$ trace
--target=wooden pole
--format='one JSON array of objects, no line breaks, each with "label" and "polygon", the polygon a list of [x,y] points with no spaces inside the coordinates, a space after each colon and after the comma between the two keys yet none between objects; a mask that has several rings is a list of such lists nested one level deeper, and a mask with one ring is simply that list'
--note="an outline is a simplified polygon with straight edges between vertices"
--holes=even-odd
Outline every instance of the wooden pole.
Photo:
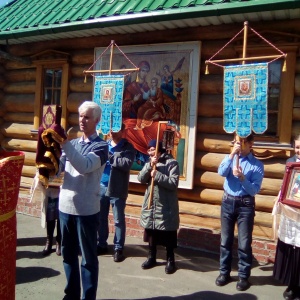
[{"label": "wooden pole", "polygon": [[121,69],[112,69],[113,57],[114,47],[115,43],[113,39],[111,42],[110,51],[110,58],[109,69],[107,70],[84,70],[83,72],[85,75],[84,83],[85,81],[85,84],[87,80],[86,79],[86,74],[101,73],[108,73],[110,76],[112,72],[130,72],[139,71],[139,68],[135,68]]},{"label": "wooden pole", "polygon": [[212,60],[206,60],[205,62],[206,64],[211,63],[216,63],[231,62],[235,62],[257,60],[275,59],[286,56],[283,54],[279,54],[281,55],[271,55],[267,56],[251,57],[244,57],[228,59]]},{"label": "wooden pole", "polygon": [[[244,23],[244,35],[243,46],[243,50],[242,57],[244,60],[242,60],[242,64],[244,65],[245,64],[245,59],[247,55],[247,43],[248,27],[248,23],[246,20]],[[238,170],[239,166],[239,154],[237,154],[236,157],[236,167]],[[244,144],[244,140],[240,141],[240,149],[243,150]]]},{"label": "wooden pole", "polygon": [[[156,142],[155,156],[157,156],[158,152],[159,143],[160,129],[161,124],[166,124],[169,122],[167,121],[159,121],[158,124],[158,129],[157,133]],[[154,181],[154,177],[152,177],[151,182],[149,198],[148,204],[148,208],[149,210],[152,204],[153,197]],[[153,170],[156,170],[156,165],[154,165]]]},{"label": "wooden pole", "polygon": [[110,62],[109,71],[109,75],[111,75],[112,67],[113,54],[114,48],[114,42],[112,39],[111,43],[110,56]]},{"label": "wooden pole", "polygon": [[[243,49],[242,58],[246,58],[247,54],[247,41],[248,27],[248,23],[246,20],[244,23],[244,34]],[[245,60],[244,61],[243,59],[242,64],[245,64]]]}]

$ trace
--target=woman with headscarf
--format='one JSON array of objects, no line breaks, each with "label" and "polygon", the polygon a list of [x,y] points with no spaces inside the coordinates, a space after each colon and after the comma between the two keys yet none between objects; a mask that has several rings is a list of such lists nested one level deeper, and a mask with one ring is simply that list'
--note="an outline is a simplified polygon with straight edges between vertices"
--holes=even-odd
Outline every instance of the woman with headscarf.
[{"label": "woman with headscarf", "polygon": [[[146,190],[142,207],[141,218],[141,226],[145,229],[144,234],[144,241],[149,243],[149,252],[147,260],[140,266],[144,269],[150,269],[156,265],[156,260],[157,244],[166,247],[167,261],[165,269],[166,274],[173,274],[176,270],[174,250],[177,246],[177,230],[179,227],[179,211],[177,191],[179,180],[179,166],[177,161],[162,147],[162,143],[159,142],[157,154],[156,153],[156,140],[151,140],[148,144],[148,153],[150,158],[138,175],[138,179],[140,182],[148,185]],[[150,199],[151,189],[153,188],[152,199]],[[153,179],[153,185],[151,184]]]}]

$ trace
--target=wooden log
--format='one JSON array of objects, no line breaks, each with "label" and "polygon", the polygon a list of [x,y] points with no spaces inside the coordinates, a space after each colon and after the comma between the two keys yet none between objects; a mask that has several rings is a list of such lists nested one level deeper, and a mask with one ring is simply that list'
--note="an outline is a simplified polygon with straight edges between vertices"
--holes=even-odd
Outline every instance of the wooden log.
[{"label": "wooden log", "polygon": [[[193,228],[211,230],[211,233],[220,234],[221,228],[220,218],[211,218],[181,213],[179,214],[180,220],[180,227],[188,226]],[[253,232],[253,238],[263,238],[272,239],[272,228],[268,226],[261,225],[259,222],[255,222]],[[126,205],[125,214],[131,216],[138,218],[140,217],[140,209],[135,206]],[[237,230],[235,230],[235,235],[237,235]]]},{"label": "wooden log", "polygon": [[78,113],[70,113],[68,116],[68,124],[71,126],[78,126],[79,120],[79,118],[78,120],[79,117]]},{"label": "wooden log", "polygon": [[37,142],[35,141],[24,140],[16,139],[5,139],[1,141],[1,146],[6,149],[20,151],[27,151],[31,152],[36,150],[37,144]]},{"label": "wooden log", "polygon": [[197,133],[196,144],[196,149],[201,151],[219,153],[230,153],[230,148],[231,142],[233,138],[233,135],[225,134],[211,134]]},{"label": "wooden log", "polygon": [[6,85],[3,89],[7,94],[33,94],[35,93],[36,83],[34,82],[17,82],[15,83],[10,83]]},{"label": "wooden log", "polygon": [[35,95],[33,94],[6,94],[3,100],[3,107],[4,105],[6,111],[16,113],[16,112],[29,113],[33,113],[34,111],[34,101]]},{"label": "wooden log", "polygon": [[295,107],[294,106],[293,111],[292,117],[293,121],[300,121],[300,107]]},{"label": "wooden log", "polygon": [[0,74],[5,74],[6,73],[6,69],[5,69],[3,64],[1,64],[0,67]]},{"label": "wooden log", "polygon": [[78,138],[82,136],[82,132],[79,130],[79,126],[78,125],[76,126],[71,127],[67,130],[68,134],[68,138],[69,140],[72,139]]},{"label": "wooden log", "polygon": [[31,187],[33,182],[33,178],[25,176],[21,176],[20,184],[20,188],[24,189],[23,190],[23,191],[27,191],[25,190],[29,191]]},{"label": "wooden log", "polygon": [[0,74],[0,89],[2,89],[6,86],[7,82],[6,78],[5,78],[4,74]]},{"label": "wooden log", "polygon": [[70,70],[71,74],[71,77],[78,77],[82,78],[82,76],[84,76],[83,70],[84,71],[89,69],[92,63],[91,64],[73,65],[72,66]]},{"label": "wooden log", "polygon": [[[199,216],[203,217],[219,219],[220,217],[220,205],[214,205],[198,203],[194,203],[181,201],[179,203],[179,209],[181,214],[185,214]],[[260,225],[272,228],[272,221],[273,221],[271,213],[262,212],[256,211],[255,219],[255,223],[256,225]]]},{"label": "wooden log", "polygon": [[[197,169],[198,169],[217,172],[217,170],[221,162],[225,156],[225,154],[216,153],[198,152],[197,150],[195,160],[195,165]],[[265,177],[275,178],[280,179],[282,179],[285,171],[285,166],[286,160],[284,159],[279,158],[277,159],[274,158],[263,161],[264,165]]]},{"label": "wooden log", "polygon": [[23,151],[25,155],[25,160],[24,164],[26,164],[28,166],[35,166],[36,154],[36,152],[33,152]]},{"label": "wooden log", "polygon": [[[73,52],[71,57],[72,63],[72,64],[77,65],[88,65],[87,70],[94,62],[94,52],[92,48],[85,50],[77,50]],[[74,49],[79,48],[75,46]]]},{"label": "wooden log", "polygon": [[[231,150],[231,145],[232,145],[231,141],[233,140],[233,135],[229,134],[214,134],[198,133],[196,140],[196,149],[200,151],[208,152],[221,153],[229,154]],[[285,160],[291,156],[291,151],[289,147],[285,148],[273,148],[269,147],[256,146],[256,142],[254,145],[255,156],[259,157],[260,159],[265,158],[270,158],[274,157],[279,158],[284,158]],[[298,133],[299,134],[300,130]]]},{"label": "wooden log", "polygon": [[[224,178],[220,176],[216,173],[207,171],[202,171],[196,170],[195,173],[194,178],[194,182],[195,186],[205,187],[206,188],[217,189],[221,190],[223,186]],[[266,178],[264,178],[262,184],[261,191],[260,189],[260,194],[267,195],[277,195],[277,194],[280,189],[282,183],[282,179]]]},{"label": "wooden log", "polygon": [[210,134],[208,133],[222,134],[220,135],[225,134],[225,130],[223,128],[223,118],[218,118],[198,117],[197,128],[197,132],[200,133],[205,133]]},{"label": "wooden log", "polygon": [[78,108],[84,101],[88,100],[92,100],[92,93],[88,92],[89,93],[71,93],[68,95],[67,104],[67,108],[70,113],[78,113]]},{"label": "wooden log", "polygon": [[[30,140],[35,139],[38,137],[31,134],[31,130],[33,130],[33,125],[31,124],[17,123],[6,122],[0,126],[0,132],[6,137],[20,139],[28,139]],[[26,142],[27,141],[23,142],[26,143]]]},{"label": "wooden log", "polygon": [[300,96],[300,74],[296,74],[295,79],[295,94],[293,94],[297,97]]},{"label": "wooden log", "polygon": [[[7,60],[5,63],[5,69],[8,70],[13,70],[28,69],[29,65],[24,63],[10,60]],[[23,43],[22,47],[18,46],[20,47],[18,48],[22,48],[24,44]],[[22,49],[19,49],[19,53],[20,51]],[[33,51],[35,50],[33,49],[32,49]],[[33,64],[32,67],[34,67]],[[35,51],[34,53],[36,53]]]},{"label": "wooden log", "polygon": [[205,95],[201,94],[199,97],[198,106],[198,117],[223,118],[223,102],[222,95]]},{"label": "wooden log", "polygon": [[199,88],[200,94],[204,94],[206,95],[210,94],[215,95],[222,95],[223,93],[223,76],[219,75],[213,75],[209,74],[209,75],[202,76],[200,81],[199,84]]},{"label": "wooden log", "polygon": [[298,57],[296,61],[296,66],[295,71],[296,73],[300,74],[300,57]]},{"label": "wooden log", "polygon": [[[201,59],[206,60],[208,60],[216,53],[227,43],[228,43],[228,40],[222,39],[218,39],[216,40],[208,40],[203,43],[202,42],[201,53]],[[234,47],[234,44],[230,44],[222,50],[214,59],[220,59],[236,57],[236,51]],[[222,71],[223,70],[221,67],[217,67]]]},{"label": "wooden log", "polygon": [[93,81],[91,77],[87,77],[87,81],[88,82],[84,83],[84,77],[80,78],[72,78],[70,81],[70,92],[82,92],[91,93],[93,88]]},{"label": "wooden log", "polygon": [[[205,59],[204,61],[203,56],[200,65],[200,77],[205,76],[210,74],[211,75],[223,75],[224,73],[224,72],[223,68],[220,67],[213,64],[208,64],[208,66],[207,68],[206,66]],[[207,69],[208,68],[208,74],[206,74]]]},{"label": "wooden log", "polygon": [[33,123],[34,114],[33,113],[29,113],[23,112],[25,113],[19,112],[15,112],[17,113],[6,113],[3,117],[3,119],[7,122],[20,122],[29,123]]},{"label": "wooden log", "polygon": [[293,121],[292,128],[292,136],[295,137],[299,135],[300,131],[300,122],[295,121],[294,123]]},{"label": "wooden log", "polygon": [[[178,189],[178,197],[180,202],[186,202],[184,201],[209,204],[216,205],[221,205],[222,197],[224,192],[223,189],[215,190],[217,189],[204,188],[198,187],[194,187],[193,190]],[[274,200],[278,194],[278,190],[274,190],[274,193],[271,195],[264,195],[260,194],[256,195],[255,199],[256,205],[256,210],[259,211],[271,213],[274,205]],[[133,205],[134,204],[140,206],[142,205],[145,189],[145,185],[134,185],[130,182],[129,195],[127,201]],[[140,192],[142,194],[136,194]]]},{"label": "wooden log", "polygon": [[34,166],[30,166],[24,165],[22,169],[22,176],[31,177],[33,178],[35,176],[36,172],[36,167]]},{"label": "wooden log", "polygon": [[30,69],[26,69],[14,70],[7,71],[5,75],[7,81],[12,83],[15,82],[32,81],[32,82],[36,80],[36,69],[34,68]]}]

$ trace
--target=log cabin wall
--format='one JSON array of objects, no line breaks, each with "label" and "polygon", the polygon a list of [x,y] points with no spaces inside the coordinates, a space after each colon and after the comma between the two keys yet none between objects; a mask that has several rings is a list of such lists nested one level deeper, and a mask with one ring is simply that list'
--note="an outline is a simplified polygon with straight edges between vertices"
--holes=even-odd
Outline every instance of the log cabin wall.
[{"label": "log cabin wall", "polygon": [[[220,228],[220,206],[223,190],[223,178],[217,174],[217,169],[224,156],[229,153],[232,137],[223,130],[223,70],[214,66],[210,67],[210,75],[204,75],[205,62],[234,36],[240,29],[238,25],[223,25],[182,29],[125,35],[83,38],[34,43],[9,46],[9,54],[21,57],[29,57],[37,53],[48,50],[62,51],[70,55],[69,62],[70,68],[67,102],[67,129],[70,129],[68,137],[73,138],[80,135],[78,131],[78,107],[82,101],[92,97],[92,78],[88,76],[88,82],[84,83],[83,71],[94,63],[94,47],[107,47],[114,39],[119,46],[128,45],[191,41],[201,41],[201,63],[199,89],[197,134],[194,175],[194,186],[193,190],[179,189],[181,227],[179,233],[179,241],[181,245],[191,246],[215,252],[219,252]],[[32,134],[34,114],[34,103],[36,83],[36,65],[24,65],[18,62],[5,61],[0,76],[0,94],[1,108],[0,123],[1,129],[0,134],[1,146],[7,149],[25,151],[25,163],[22,175],[19,203],[17,209],[20,212],[40,217],[40,203],[29,203],[29,192],[36,170],[35,166],[36,136]],[[266,262],[274,259],[275,246],[272,242],[272,218],[271,213],[274,200],[281,186],[286,160],[292,153],[288,146],[280,149],[256,149],[256,153],[262,158],[265,166],[265,176],[260,193],[256,198],[256,212],[254,232],[254,254],[257,260]],[[130,182],[130,191],[127,201],[126,213],[127,217],[127,233],[141,236],[142,232],[138,221],[145,186]],[[295,71],[295,87],[292,120],[292,134],[300,133],[300,58],[298,49]],[[299,21],[266,22],[262,24],[250,24],[256,31],[280,28],[285,32],[299,28]],[[223,50],[220,58],[224,59],[238,57],[237,43]],[[291,43],[291,38],[280,36],[282,43]],[[299,46],[298,39],[293,36],[292,43],[295,47]]]}]

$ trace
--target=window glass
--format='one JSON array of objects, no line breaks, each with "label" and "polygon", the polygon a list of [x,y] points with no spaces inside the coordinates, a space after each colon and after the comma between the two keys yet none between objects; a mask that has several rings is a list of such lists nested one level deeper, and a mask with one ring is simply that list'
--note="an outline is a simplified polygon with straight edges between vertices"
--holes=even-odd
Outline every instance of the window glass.
[{"label": "window glass", "polygon": [[277,60],[269,64],[268,93],[268,127],[264,135],[275,137],[279,136],[278,135],[278,125],[279,107],[280,91],[280,87],[282,67],[282,62],[281,60]]},{"label": "window glass", "polygon": [[44,85],[43,105],[51,105],[60,104],[61,87],[62,83],[62,69],[45,69],[43,87]]}]

